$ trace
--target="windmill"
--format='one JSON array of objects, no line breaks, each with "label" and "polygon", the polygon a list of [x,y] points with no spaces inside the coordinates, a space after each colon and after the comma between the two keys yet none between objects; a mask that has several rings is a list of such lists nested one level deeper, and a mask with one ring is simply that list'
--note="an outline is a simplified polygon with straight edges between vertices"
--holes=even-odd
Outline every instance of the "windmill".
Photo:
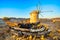
[{"label": "windmill", "polygon": [[44,16],[40,13],[49,12],[53,12],[51,11],[41,11],[40,8],[40,1],[38,1],[37,7],[36,5],[37,10],[33,10],[30,14],[30,23],[37,23],[39,20],[39,13],[42,17]]}]

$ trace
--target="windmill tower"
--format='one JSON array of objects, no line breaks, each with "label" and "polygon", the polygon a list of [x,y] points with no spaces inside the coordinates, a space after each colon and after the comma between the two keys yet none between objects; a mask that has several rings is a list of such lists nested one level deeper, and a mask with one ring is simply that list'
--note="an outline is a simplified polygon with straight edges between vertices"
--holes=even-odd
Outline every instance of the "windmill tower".
[{"label": "windmill tower", "polygon": [[35,10],[31,12],[30,15],[30,23],[37,23],[39,19],[39,11],[37,10]]},{"label": "windmill tower", "polygon": [[39,20],[39,12],[40,14],[39,9],[39,3],[36,8],[37,8],[37,10],[33,10],[30,14],[30,23],[37,23]]}]

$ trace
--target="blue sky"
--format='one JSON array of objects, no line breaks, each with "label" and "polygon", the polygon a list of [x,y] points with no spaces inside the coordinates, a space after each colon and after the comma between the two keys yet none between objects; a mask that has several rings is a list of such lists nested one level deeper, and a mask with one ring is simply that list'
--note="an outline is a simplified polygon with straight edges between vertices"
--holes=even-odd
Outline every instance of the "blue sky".
[{"label": "blue sky", "polygon": [[[51,18],[60,17],[60,0],[0,0],[0,17],[14,17],[25,18],[29,18],[29,16],[30,12],[37,9],[36,6],[38,3],[38,1],[40,1],[40,5],[39,3],[41,9],[39,10],[43,12],[44,13],[40,13],[44,16],[42,17],[39,13],[39,17],[44,18]],[[54,11],[52,12],[44,12],[46,11]]]}]

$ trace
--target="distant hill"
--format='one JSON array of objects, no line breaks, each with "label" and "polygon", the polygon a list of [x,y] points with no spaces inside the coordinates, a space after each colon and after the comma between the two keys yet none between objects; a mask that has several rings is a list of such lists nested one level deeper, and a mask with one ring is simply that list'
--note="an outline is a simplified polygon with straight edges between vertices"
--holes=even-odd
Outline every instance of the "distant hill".
[{"label": "distant hill", "polygon": [[[50,21],[55,20],[60,21],[60,18],[54,18],[50,19],[46,18],[40,18],[39,21],[44,22],[52,22]],[[19,18],[11,17],[10,19],[14,21],[15,20],[19,20],[17,21],[24,20],[28,19],[28,20],[31,18]],[[1,18],[0,18],[1,21],[3,19]]]}]

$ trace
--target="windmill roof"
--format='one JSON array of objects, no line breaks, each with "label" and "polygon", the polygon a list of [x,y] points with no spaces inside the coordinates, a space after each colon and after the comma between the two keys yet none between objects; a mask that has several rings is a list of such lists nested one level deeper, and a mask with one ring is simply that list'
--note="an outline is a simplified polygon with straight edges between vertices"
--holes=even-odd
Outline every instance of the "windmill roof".
[{"label": "windmill roof", "polygon": [[38,10],[34,10],[29,14],[33,14],[31,13],[35,14],[39,14],[39,11]]}]

